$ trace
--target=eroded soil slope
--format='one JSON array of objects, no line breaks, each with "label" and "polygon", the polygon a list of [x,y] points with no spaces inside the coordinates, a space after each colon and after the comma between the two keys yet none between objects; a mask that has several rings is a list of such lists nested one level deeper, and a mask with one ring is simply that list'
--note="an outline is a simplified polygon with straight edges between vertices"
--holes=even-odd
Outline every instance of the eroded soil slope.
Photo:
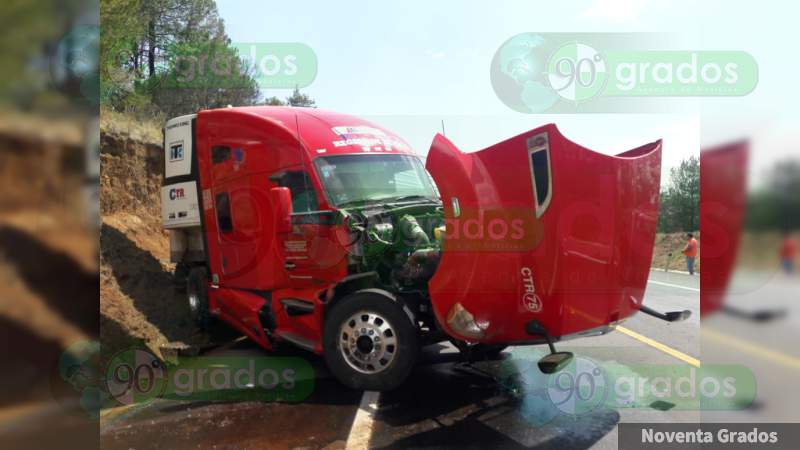
[{"label": "eroded soil slope", "polygon": [[169,242],[167,233],[161,229],[159,191],[161,183],[163,155],[157,133],[141,124],[126,123],[121,116],[115,120],[104,120],[101,124],[101,168],[100,191],[102,223],[100,233],[100,287],[101,339],[106,354],[107,348],[123,348],[128,345],[143,343],[155,351],[204,344],[205,338],[190,321],[185,299],[174,289],[171,272],[175,269],[169,261]]}]

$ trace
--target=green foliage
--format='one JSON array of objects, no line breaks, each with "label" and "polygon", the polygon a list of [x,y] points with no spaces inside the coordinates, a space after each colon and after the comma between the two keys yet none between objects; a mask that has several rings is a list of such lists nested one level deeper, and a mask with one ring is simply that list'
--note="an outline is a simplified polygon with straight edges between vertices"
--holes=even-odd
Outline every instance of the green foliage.
[{"label": "green foliage", "polygon": [[103,0],[100,4],[101,35],[100,44],[100,74],[104,83],[122,82],[129,81],[127,76],[122,69],[131,61],[139,40],[145,30],[145,23],[141,15],[136,12],[142,11],[142,0]]},{"label": "green foliage", "polygon": [[681,221],[678,212],[678,199],[670,194],[669,190],[663,190],[660,195],[661,195],[659,212],[659,217],[657,231],[661,233],[670,233],[680,231],[682,231]]},{"label": "green foliage", "polygon": [[6,93],[24,81],[27,72],[26,66],[31,56],[44,42],[54,39],[58,36],[58,31],[51,26],[56,17],[55,2],[51,0],[36,0],[32,1],[18,0],[7,0],[0,4],[0,14],[2,26],[0,30],[0,59],[3,69],[0,73],[0,86]]},{"label": "green foliage", "polygon": [[275,96],[273,96],[266,99],[263,104],[265,105],[272,106],[285,106],[286,104],[284,101],[279,98]]},{"label": "green foliage", "polygon": [[231,105],[254,105],[259,96],[257,84],[247,71],[242,69],[242,62],[237,52],[225,41],[219,38],[199,43],[177,43],[170,47],[169,52],[171,59],[167,69],[150,78],[147,90],[152,93],[153,102],[170,117],[193,112],[202,109],[216,108]]},{"label": "green foliage", "polygon": [[276,96],[266,98],[261,104],[271,106],[287,106],[285,105],[300,107],[316,107],[316,102],[309,96],[300,92],[298,88],[295,88],[291,96],[287,97],[284,101]]},{"label": "green foliage", "polygon": [[[229,105],[241,106],[258,104],[260,93],[256,82],[226,35],[224,23],[218,14],[214,0],[101,0],[102,37],[101,42],[101,101],[103,105],[116,111],[145,112],[156,110],[172,116]],[[304,101],[314,103],[307,96]]]},{"label": "green foliage", "polygon": [[[101,104],[113,110],[147,115],[162,113],[170,117],[228,105],[241,106],[258,104],[260,99],[258,85],[226,34],[223,20],[219,17],[214,0],[101,0],[102,33],[100,50]],[[296,90],[285,102],[275,97],[267,99],[266,104],[277,105],[314,106],[314,100]]]},{"label": "green foliage", "polygon": [[302,94],[296,86],[291,96],[287,98],[286,102],[291,106],[310,107],[316,107],[316,102],[306,94]]},{"label": "green foliage", "polygon": [[9,101],[25,108],[35,101],[34,97],[40,93],[53,94],[53,76],[50,65],[55,50],[61,37],[72,28],[77,17],[91,7],[91,0],[3,0],[0,4],[0,88],[0,100]]},{"label": "green foliage", "polygon": [[767,177],[770,181],[767,185],[751,194],[748,199],[746,222],[746,227],[751,230],[759,231],[782,230],[800,230],[800,162],[792,159],[777,162],[769,172]]},{"label": "green foliage", "polygon": [[670,171],[670,179],[666,190],[662,191],[658,227],[658,231],[666,233],[685,231],[698,231],[700,223],[700,171],[699,158],[693,156],[688,159],[683,160],[678,167],[673,167]]}]

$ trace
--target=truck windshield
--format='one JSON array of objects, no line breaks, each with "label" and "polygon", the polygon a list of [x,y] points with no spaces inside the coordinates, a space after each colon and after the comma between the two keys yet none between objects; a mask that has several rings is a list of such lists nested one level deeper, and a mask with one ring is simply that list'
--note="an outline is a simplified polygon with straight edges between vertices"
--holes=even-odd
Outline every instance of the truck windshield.
[{"label": "truck windshield", "polygon": [[380,201],[404,201],[427,200],[438,201],[438,197],[430,177],[417,157],[397,154],[358,154],[321,157],[316,159],[315,164],[321,180],[330,201],[337,207]]}]

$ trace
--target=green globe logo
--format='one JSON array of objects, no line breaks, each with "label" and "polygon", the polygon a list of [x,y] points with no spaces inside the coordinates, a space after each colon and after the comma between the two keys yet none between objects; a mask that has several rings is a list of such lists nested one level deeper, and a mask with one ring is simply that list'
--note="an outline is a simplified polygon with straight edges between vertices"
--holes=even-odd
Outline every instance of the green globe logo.
[{"label": "green globe logo", "polygon": [[497,96],[509,107],[522,113],[543,113],[557,106],[561,101],[576,105],[598,96],[605,88],[608,78],[606,61],[602,55],[590,46],[573,41],[566,42],[531,33],[524,33],[513,37],[501,45],[492,61],[490,75],[493,88]]},{"label": "green globe logo", "polygon": [[493,88],[498,97],[508,106],[517,111],[525,113],[536,113],[544,111],[551,107],[559,100],[559,96],[550,86],[547,73],[548,52],[545,47],[545,39],[539,35],[531,34],[521,34],[511,38],[500,47],[493,58],[490,75]]},{"label": "green globe logo", "polygon": [[141,348],[132,348],[117,353],[111,359],[106,369],[105,381],[107,390],[111,397],[122,405],[141,404],[149,402],[161,396],[165,391],[168,381],[168,374],[166,366],[151,351]]},{"label": "green globe logo", "polygon": [[90,340],[80,340],[72,344],[61,353],[50,375],[50,386],[53,397],[68,412],[96,419],[107,396],[102,389],[103,375],[100,366],[100,345],[98,341]]},{"label": "green globe logo", "polygon": [[605,61],[601,54],[591,47],[577,42],[572,42],[562,46],[552,54],[548,62],[548,78],[550,85],[562,98],[577,103],[584,102],[598,95],[605,88],[608,78]]},{"label": "green globe logo", "polygon": [[99,65],[99,52],[100,28],[96,25],[79,25],[73,28],[60,39],[50,58],[50,70],[53,83],[59,88],[71,89],[72,79],[78,80],[80,93],[92,104],[96,105],[99,101],[100,82],[98,69]]},{"label": "green globe logo", "polygon": [[605,404],[611,388],[605,372],[599,365],[589,358],[578,356],[565,368],[558,372],[549,376],[547,388],[548,398],[557,409],[567,414],[575,416],[587,413]]}]

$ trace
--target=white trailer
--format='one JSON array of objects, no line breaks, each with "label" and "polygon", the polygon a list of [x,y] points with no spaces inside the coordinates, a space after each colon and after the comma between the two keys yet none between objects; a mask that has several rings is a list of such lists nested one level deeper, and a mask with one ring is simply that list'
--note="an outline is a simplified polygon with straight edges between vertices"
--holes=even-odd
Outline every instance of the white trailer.
[{"label": "white trailer", "polygon": [[206,260],[200,215],[201,211],[199,203],[197,167],[194,156],[195,147],[194,137],[196,114],[192,114],[174,118],[166,122],[163,132],[164,136],[164,181],[161,192],[162,225],[170,233],[170,254],[172,263],[177,263],[176,272],[176,282],[181,286],[190,267],[197,264],[204,264]]}]

